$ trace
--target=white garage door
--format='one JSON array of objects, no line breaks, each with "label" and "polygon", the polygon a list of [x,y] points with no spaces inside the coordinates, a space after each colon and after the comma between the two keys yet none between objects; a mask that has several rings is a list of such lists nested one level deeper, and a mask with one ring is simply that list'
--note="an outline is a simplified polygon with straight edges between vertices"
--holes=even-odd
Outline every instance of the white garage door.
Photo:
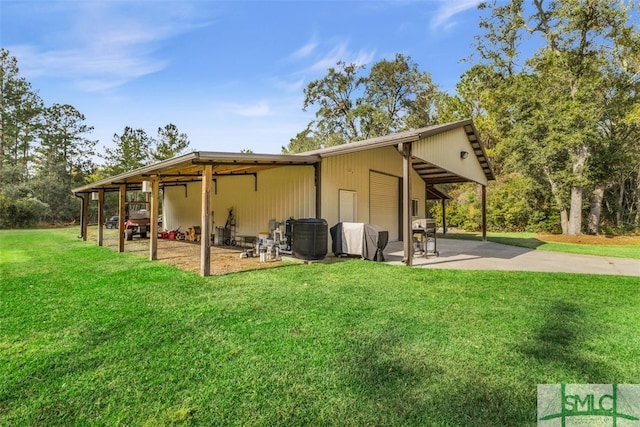
[{"label": "white garage door", "polygon": [[374,172],[370,172],[370,223],[385,228],[389,233],[389,241],[395,241],[399,240],[399,204],[400,194],[399,185],[400,179],[397,177]]}]

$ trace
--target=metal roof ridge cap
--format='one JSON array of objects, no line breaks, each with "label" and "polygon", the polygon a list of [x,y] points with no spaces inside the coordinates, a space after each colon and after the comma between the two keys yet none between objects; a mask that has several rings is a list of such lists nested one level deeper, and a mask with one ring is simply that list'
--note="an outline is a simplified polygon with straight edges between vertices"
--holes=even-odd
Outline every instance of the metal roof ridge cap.
[{"label": "metal roof ridge cap", "polygon": [[469,125],[473,125],[472,119],[467,118],[469,119],[465,119],[453,122],[436,125],[431,126],[423,128],[417,129],[421,139],[427,137],[437,134],[445,132],[462,127]]},{"label": "metal roof ridge cap", "polygon": [[388,144],[391,145],[395,143],[410,142],[450,130],[469,125],[473,125],[473,119],[467,118],[453,122],[441,124],[437,124],[420,128],[403,131],[395,134],[389,134],[381,136],[358,141],[349,142],[344,144],[299,153],[300,155],[311,154],[316,154],[322,156],[328,156],[351,151],[366,147],[374,147]]},{"label": "metal roof ridge cap", "polygon": [[364,150],[384,147],[406,142],[413,142],[421,139],[418,133],[412,133],[408,135],[397,136],[396,134],[348,143],[302,153],[302,155],[316,155],[322,157],[328,157],[336,155],[355,152]]},{"label": "metal roof ridge cap", "polygon": [[227,160],[231,159],[255,161],[276,161],[280,160],[285,162],[290,161],[312,161],[316,162],[320,160],[319,156],[315,155],[293,154],[280,154],[258,153],[244,153],[222,152],[207,151],[205,152],[199,152],[198,160],[210,160],[223,159]]}]

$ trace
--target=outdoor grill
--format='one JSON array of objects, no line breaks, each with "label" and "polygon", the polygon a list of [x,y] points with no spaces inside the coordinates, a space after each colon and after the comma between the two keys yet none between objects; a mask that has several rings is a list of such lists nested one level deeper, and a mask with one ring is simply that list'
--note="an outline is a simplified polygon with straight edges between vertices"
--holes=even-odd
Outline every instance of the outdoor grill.
[{"label": "outdoor grill", "polygon": [[335,256],[341,256],[354,255],[366,259],[376,261],[384,261],[384,256],[383,252],[388,242],[388,231],[380,226],[364,223],[341,222],[330,228],[330,232],[332,240],[332,250]]},{"label": "outdoor grill", "polygon": [[412,238],[414,246],[414,255],[421,255],[427,257],[430,255],[440,256],[437,250],[436,241],[436,223],[434,219],[422,218],[424,219],[417,219],[412,221]]}]

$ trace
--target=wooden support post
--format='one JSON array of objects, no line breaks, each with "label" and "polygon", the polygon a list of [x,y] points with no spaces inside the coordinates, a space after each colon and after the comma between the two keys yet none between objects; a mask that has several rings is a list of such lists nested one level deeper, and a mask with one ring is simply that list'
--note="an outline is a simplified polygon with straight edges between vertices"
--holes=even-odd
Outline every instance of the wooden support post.
[{"label": "wooden support post", "polygon": [[442,198],[444,199],[441,199],[442,217],[443,235],[446,235],[447,231],[446,215],[446,211],[445,206],[446,199]]},{"label": "wooden support post", "polygon": [[152,190],[150,196],[150,235],[149,256],[150,260],[157,260],[158,237],[159,193],[159,178],[154,177],[151,178],[152,186]]},{"label": "wooden support post", "polygon": [[486,186],[482,184],[482,195],[481,199],[482,207],[482,241],[487,241],[487,231],[486,210]]},{"label": "wooden support post", "polygon": [[322,217],[321,202],[322,195],[321,190],[321,163],[314,163],[314,171],[315,193],[315,201],[316,205],[315,208],[316,218],[318,219]]},{"label": "wooden support post", "polygon": [[103,246],[103,241],[104,219],[104,197],[105,193],[103,188],[98,191],[98,211],[97,213],[98,223],[97,246]]},{"label": "wooden support post", "polygon": [[411,161],[411,143],[405,143],[402,145],[403,167],[403,194],[402,198],[403,206],[403,231],[404,257],[406,265],[411,266],[413,262],[413,246],[411,212],[411,189],[410,174],[412,166]]},{"label": "wooden support post", "polygon": [[211,164],[206,164],[202,174],[202,190],[201,213],[201,255],[200,270],[201,276],[205,277],[210,275],[211,265],[211,255],[210,251],[211,247],[211,241],[210,237],[211,231],[210,227],[211,221],[210,215],[211,209],[211,196],[213,173],[213,168]]},{"label": "wooden support post", "polygon": [[88,219],[89,203],[90,193],[83,193],[82,203],[81,224],[81,235],[83,241],[87,241],[88,235]]},{"label": "wooden support post", "polygon": [[118,243],[118,252],[124,252],[125,232],[124,228],[126,211],[126,184],[121,184],[119,188],[119,206],[118,213],[119,211],[118,228],[118,236],[119,234]]}]

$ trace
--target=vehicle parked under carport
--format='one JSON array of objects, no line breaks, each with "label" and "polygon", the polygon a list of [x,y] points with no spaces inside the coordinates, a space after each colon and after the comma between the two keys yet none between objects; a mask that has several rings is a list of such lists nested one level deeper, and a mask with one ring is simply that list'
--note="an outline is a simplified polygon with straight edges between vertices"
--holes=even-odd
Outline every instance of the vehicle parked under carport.
[{"label": "vehicle parked under carport", "polygon": [[105,222],[105,227],[108,229],[117,229],[119,226],[119,216],[112,216],[106,221]]},{"label": "vehicle parked under carport", "polygon": [[124,229],[126,240],[130,241],[133,240],[134,235],[138,235],[143,239],[147,237],[147,235],[150,230],[150,221],[149,212],[146,210],[141,210],[139,211],[131,212],[125,224]]}]

